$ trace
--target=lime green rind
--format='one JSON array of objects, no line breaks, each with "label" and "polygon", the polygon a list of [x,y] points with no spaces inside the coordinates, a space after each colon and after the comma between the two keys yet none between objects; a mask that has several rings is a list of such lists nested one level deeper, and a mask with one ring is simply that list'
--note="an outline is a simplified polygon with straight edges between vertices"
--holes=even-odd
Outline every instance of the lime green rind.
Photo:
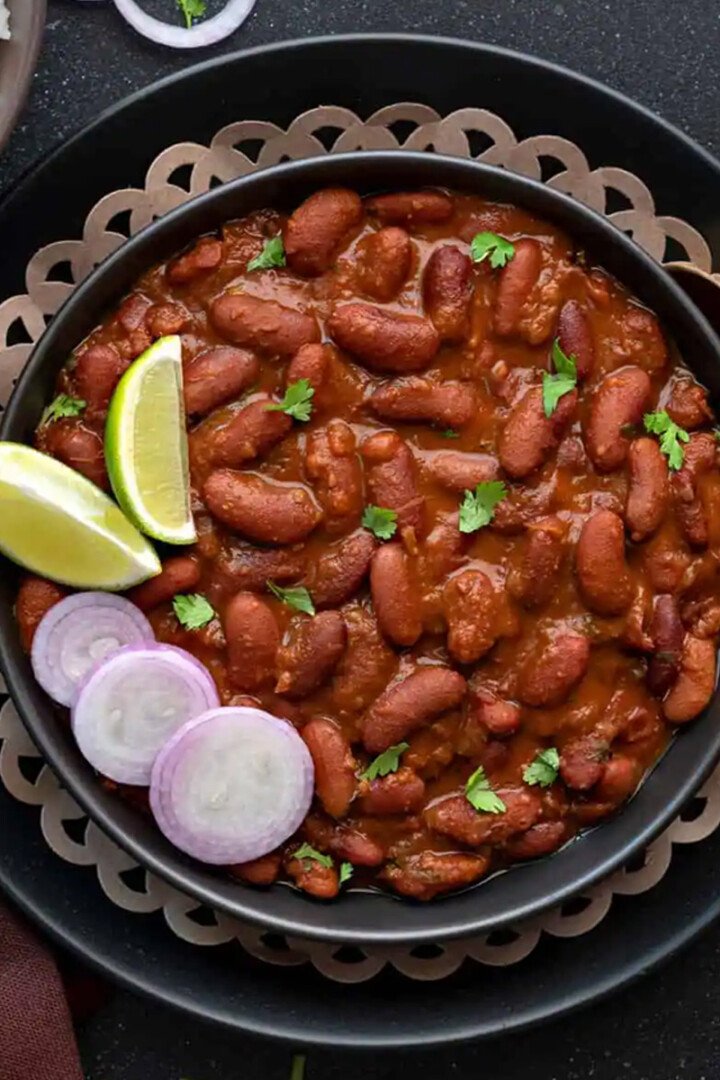
[{"label": "lime green rind", "polygon": [[0,551],[28,570],[74,588],[123,591],[160,573],[161,565],[155,550],[107,495],[83,476],[54,459],[25,445],[0,441]]},{"label": "lime green rind", "polygon": [[108,472],[115,495],[126,516],[146,535],[169,544],[186,545],[197,539],[191,511],[188,457],[182,383],[182,351],[179,335],[160,338],[134,362],[121,379],[111,401],[105,431],[105,454]]}]

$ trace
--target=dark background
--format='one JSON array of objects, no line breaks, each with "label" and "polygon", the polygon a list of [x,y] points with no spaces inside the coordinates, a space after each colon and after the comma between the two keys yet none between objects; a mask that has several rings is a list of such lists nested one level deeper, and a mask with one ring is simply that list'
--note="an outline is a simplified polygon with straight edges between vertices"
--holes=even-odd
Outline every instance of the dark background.
[{"label": "dark background", "polygon": [[[412,31],[468,37],[534,53],[596,77],[650,107],[719,154],[720,13],[710,0],[516,0],[349,0],[259,0],[248,24],[223,45],[204,52],[169,53],[146,43],[125,27],[109,1],[50,0],[43,53],[28,108],[0,162],[0,191],[4,191],[41,155],[125,95],[210,54],[310,34],[361,31]],[[595,1008],[542,1029],[509,1039],[441,1052],[352,1054],[310,1052],[306,1080],[593,1080],[716,1080],[720,1075],[720,1019],[718,1015],[720,929],[713,929],[680,957],[633,988]],[[285,1048],[229,1036],[188,1020],[119,991],[79,1031],[87,1080],[289,1080],[291,1053]],[[174,0],[146,0],[147,11],[172,17]],[[549,131],[556,102],[547,102]],[[328,994],[343,994],[329,983]]]}]

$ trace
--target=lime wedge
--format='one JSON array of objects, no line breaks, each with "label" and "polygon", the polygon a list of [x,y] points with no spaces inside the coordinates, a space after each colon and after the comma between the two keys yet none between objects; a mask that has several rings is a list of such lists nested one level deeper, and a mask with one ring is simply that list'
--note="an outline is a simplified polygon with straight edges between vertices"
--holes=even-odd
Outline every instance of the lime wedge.
[{"label": "lime wedge", "polygon": [[181,341],[178,335],[160,338],[134,362],[122,377],[111,400],[105,434],[105,454],[108,471],[115,495],[126,515],[141,531],[154,538],[172,544],[188,544],[196,539],[190,504],[187,440],[182,385]]},{"label": "lime wedge", "polygon": [[11,442],[0,442],[0,550],[17,563],[45,577],[81,589],[124,590],[159,573],[161,567],[155,550],[127,519],[111,499],[83,476],[52,458],[29,447]]}]

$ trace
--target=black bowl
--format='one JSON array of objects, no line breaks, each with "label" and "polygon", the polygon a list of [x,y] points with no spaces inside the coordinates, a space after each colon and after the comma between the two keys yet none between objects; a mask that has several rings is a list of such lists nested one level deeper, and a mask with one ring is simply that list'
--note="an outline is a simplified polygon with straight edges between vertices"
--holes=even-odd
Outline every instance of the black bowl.
[{"label": "black bowl", "polygon": [[[377,892],[352,890],[331,903],[317,902],[284,885],[263,892],[236,883],[180,854],[155,827],[102,788],[69,736],[66,723],[35,682],[20,645],[12,608],[18,572],[5,562],[0,583],[0,660],[13,698],[35,742],[76,799],[103,830],[152,871],[207,904],[274,931],[337,942],[393,944],[434,941],[476,935],[538,914],[580,892],[627,862],[675,817],[720,757],[720,711],[717,700],[671,746],[627,806],[613,818],[576,839],[552,857],[513,868],[463,892],[422,905]],[[720,402],[720,340],[664,270],[608,221],[568,197],[520,176],[470,161],[406,152],[374,152],[342,155],[284,164],[223,186],[193,200],[142,231],[109,257],[70,297],[39,342],[15,390],[0,429],[1,438],[29,442],[65,358],[148,267],[226,221],[263,206],[291,208],[313,191],[328,184],[348,185],[366,193],[389,189],[438,185],[520,205],[564,227],[594,262],[608,269],[658,314],[692,369]]]}]

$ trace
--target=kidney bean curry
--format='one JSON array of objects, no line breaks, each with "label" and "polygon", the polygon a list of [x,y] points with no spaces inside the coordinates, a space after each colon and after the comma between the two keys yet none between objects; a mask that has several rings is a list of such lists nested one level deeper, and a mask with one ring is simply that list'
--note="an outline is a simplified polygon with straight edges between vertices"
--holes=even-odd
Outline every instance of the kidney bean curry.
[{"label": "kidney bean curry", "polygon": [[[61,405],[39,426],[36,445],[107,489],[102,437],[108,401],[124,368],[160,335],[181,334],[196,545],[165,560],[163,573],[128,594],[148,616],[159,640],[189,649],[213,674],[223,703],[257,705],[298,728],[315,766],[315,801],[298,834],[276,852],[228,871],[242,881],[266,885],[282,877],[316,897],[333,898],[348,877],[422,900],[475,882],[499,867],[551,853],[629,798],[676,730],[706,707],[714,691],[719,612],[720,480],[714,419],[706,395],[667,341],[657,319],[555,227],[515,207],[437,190],[362,198],[348,189],[325,189],[305,201],[289,217],[271,210],[250,214],[145,274],[118,308],[79,348],[57,382]],[[37,578],[25,578],[16,607],[24,642],[63,589]],[[144,789],[120,789],[142,807]]]}]

